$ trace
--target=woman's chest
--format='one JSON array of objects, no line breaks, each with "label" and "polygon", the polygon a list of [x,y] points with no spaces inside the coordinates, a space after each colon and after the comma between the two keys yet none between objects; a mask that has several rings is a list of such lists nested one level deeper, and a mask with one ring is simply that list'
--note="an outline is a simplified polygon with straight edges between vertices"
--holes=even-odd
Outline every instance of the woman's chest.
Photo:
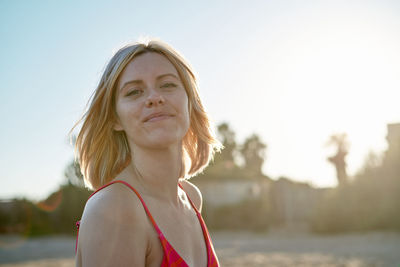
[{"label": "woman's chest", "polygon": [[[154,262],[158,262],[153,266],[160,266],[164,256],[165,252],[166,251],[180,257],[190,266],[196,267],[198,266],[203,267],[207,266],[207,248],[202,228],[199,219],[193,210],[182,214],[178,214],[162,211],[153,211],[153,217],[159,229],[162,233],[161,241],[155,229],[150,236],[149,255],[148,259],[154,259]],[[163,246],[161,242],[164,242]]]}]

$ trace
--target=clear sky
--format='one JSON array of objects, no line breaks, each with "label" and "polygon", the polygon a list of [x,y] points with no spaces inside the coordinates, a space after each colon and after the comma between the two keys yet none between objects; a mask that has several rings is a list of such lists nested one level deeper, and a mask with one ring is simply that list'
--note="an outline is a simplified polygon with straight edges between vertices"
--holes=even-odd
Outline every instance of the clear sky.
[{"label": "clear sky", "polygon": [[82,113],[107,61],[115,50],[128,41],[133,41],[142,36],[158,37],[169,43],[185,55],[199,74],[201,95],[205,105],[215,123],[227,121],[235,131],[239,142],[252,133],[257,133],[268,146],[263,172],[274,179],[285,176],[320,187],[336,185],[335,170],[325,159],[333,153],[332,149],[324,146],[330,135],[337,132],[347,131],[351,145],[348,157],[348,171],[351,176],[360,168],[369,150],[381,152],[386,149],[386,123],[400,122],[400,5],[398,1],[147,1],[26,1],[0,0],[0,117],[1,121],[0,142],[0,198],[23,196],[35,199],[43,198],[64,181],[63,170],[73,157],[73,148],[68,144],[67,133]]}]

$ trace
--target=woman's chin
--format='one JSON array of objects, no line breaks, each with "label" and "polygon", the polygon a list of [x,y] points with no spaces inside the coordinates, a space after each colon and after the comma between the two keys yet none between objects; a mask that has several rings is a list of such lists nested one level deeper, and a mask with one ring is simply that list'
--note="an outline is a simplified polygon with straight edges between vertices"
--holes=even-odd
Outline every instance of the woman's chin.
[{"label": "woman's chin", "polygon": [[174,145],[182,143],[181,142],[183,137],[179,137],[176,135],[166,134],[162,134],[156,135],[158,134],[153,134],[150,136],[148,136],[148,138],[146,146],[156,149],[158,148],[161,149],[168,148]]},{"label": "woman's chin", "polygon": [[139,147],[153,149],[163,149],[168,148],[177,144],[181,145],[182,141],[186,134],[188,130],[184,127],[180,127],[176,125],[166,125],[163,127],[155,127],[151,129],[147,129],[143,131],[137,131],[141,134],[133,135],[131,137],[132,145]]}]

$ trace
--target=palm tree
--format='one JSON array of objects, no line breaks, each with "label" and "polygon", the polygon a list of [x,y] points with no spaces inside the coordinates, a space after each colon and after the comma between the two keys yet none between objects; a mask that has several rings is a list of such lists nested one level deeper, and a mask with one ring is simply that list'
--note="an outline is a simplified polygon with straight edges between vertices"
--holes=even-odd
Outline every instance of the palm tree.
[{"label": "palm tree", "polygon": [[245,164],[245,168],[252,173],[258,175],[262,175],[262,167],[265,160],[265,152],[267,145],[263,143],[259,136],[254,134],[247,138],[242,146],[241,151],[240,151],[243,157]]},{"label": "palm tree", "polygon": [[339,186],[341,186],[347,183],[348,179],[346,168],[346,164],[345,159],[346,155],[348,154],[349,144],[347,140],[347,134],[345,133],[337,133],[339,134],[335,134],[331,135],[327,143],[325,144],[328,146],[332,146],[330,145],[336,146],[337,150],[335,155],[328,157],[327,160],[332,163],[335,167],[337,175],[337,178]]}]

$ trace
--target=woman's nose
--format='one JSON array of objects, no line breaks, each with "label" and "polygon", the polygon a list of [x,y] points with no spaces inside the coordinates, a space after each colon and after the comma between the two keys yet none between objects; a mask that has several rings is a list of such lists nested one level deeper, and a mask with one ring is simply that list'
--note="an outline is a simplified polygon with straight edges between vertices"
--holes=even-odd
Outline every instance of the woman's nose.
[{"label": "woman's nose", "polygon": [[145,105],[146,107],[150,107],[164,104],[165,101],[163,96],[159,93],[155,91],[150,94],[146,100]]}]

